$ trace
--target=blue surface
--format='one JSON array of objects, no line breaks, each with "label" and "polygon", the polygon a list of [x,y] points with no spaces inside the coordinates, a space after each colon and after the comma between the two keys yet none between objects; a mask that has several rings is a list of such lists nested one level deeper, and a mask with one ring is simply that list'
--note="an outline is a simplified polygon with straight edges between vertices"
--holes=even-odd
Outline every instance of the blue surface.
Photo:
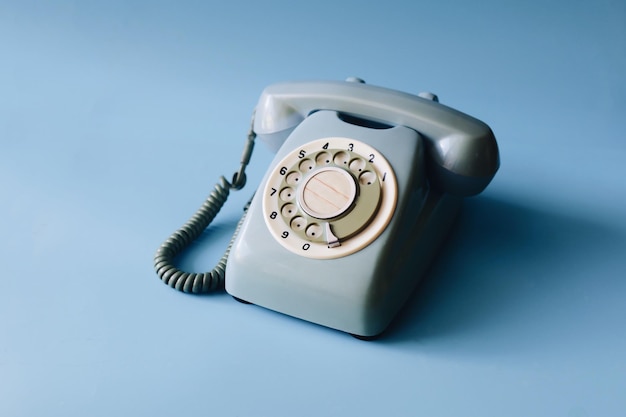
[{"label": "blue surface", "polygon": [[[626,410],[626,164],[626,4],[618,1],[570,2],[419,2],[224,2],[57,2],[0,1],[0,219],[2,271],[0,297],[0,416],[222,415],[229,416],[268,415],[583,416],[619,416]],[[366,344],[340,333],[251,306],[240,305],[224,294],[198,297],[178,293],[159,282],[152,269],[152,257],[158,245],[198,207],[220,174],[231,175],[237,164],[252,109],[263,87],[274,82],[295,79],[343,79],[354,74],[371,83],[410,92],[433,91],[447,104],[488,122],[495,132],[501,148],[502,168],[484,194],[466,201],[460,221],[443,252],[384,340]],[[233,196],[216,223],[180,261],[184,267],[205,270],[214,264],[272,155],[258,145],[250,171],[251,185]]]}]

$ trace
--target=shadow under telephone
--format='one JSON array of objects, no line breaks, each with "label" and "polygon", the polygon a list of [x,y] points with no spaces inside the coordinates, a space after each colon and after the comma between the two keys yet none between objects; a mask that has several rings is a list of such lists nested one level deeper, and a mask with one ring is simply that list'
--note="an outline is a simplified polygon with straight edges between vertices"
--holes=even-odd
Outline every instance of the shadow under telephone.
[{"label": "shadow under telephone", "polygon": [[[499,151],[492,130],[481,121],[439,103],[435,95],[426,92],[417,96],[365,84],[361,79],[351,78],[346,81],[297,82],[274,84],[264,90],[258,102],[239,170],[230,182],[223,177],[202,206],[186,224],[161,245],[155,256],[155,270],[164,283],[186,292],[201,293],[224,287],[234,298],[365,338],[375,337],[383,332],[411,293],[443,241],[465,197],[480,193],[489,183],[499,168]],[[178,270],[172,263],[173,258],[203,232],[223,205],[231,189],[241,189],[256,136],[276,151],[276,155],[244,215],[226,252],[213,271],[205,273],[189,273]]]}]

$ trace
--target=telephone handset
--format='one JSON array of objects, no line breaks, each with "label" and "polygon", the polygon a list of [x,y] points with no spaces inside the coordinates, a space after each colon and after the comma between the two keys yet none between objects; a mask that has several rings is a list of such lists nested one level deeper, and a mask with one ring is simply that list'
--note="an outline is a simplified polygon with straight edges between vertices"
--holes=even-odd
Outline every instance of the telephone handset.
[{"label": "telephone handset", "polygon": [[468,196],[480,193],[489,183],[499,167],[499,152],[493,133],[487,125],[465,114],[440,104],[434,95],[429,99],[366,84],[357,79],[350,79],[357,81],[335,82],[308,82],[275,84],[266,88],[262,94],[256,109],[254,132],[273,149],[277,151],[291,131],[315,110],[333,110],[346,115],[356,115],[373,124],[377,122],[392,126],[405,126],[418,132],[426,140],[428,161],[435,181],[443,191],[461,196]]},{"label": "telephone handset", "polygon": [[264,90],[256,107],[249,143],[256,135],[277,153],[251,202],[229,249],[215,271],[205,274],[186,274],[171,265],[171,259],[209,224],[225,200],[230,188],[240,188],[251,148],[243,154],[242,168],[231,183],[223,179],[197,214],[161,246],[155,258],[157,273],[168,284],[184,291],[199,292],[218,286],[225,280],[225,290],[237,299],[365,338],[374,337],[383,332],[412,291],[442,243],[465,197],[479,193],[488,185],[499,167],[498,147],[491,129],[480,121],[443,105],[431,94],[417,96],[366,84],[357,78],[342,82],[296,82],[271,85]]}]

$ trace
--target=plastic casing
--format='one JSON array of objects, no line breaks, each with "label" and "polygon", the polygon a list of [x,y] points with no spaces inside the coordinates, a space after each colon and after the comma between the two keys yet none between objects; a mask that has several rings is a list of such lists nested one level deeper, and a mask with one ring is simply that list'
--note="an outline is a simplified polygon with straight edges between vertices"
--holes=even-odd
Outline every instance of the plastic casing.
[{"label": "plastic casing", "polygon": [[[265,89],[258,102],[253,129],[257,136],[278,152],[258,190],[264,190],[269,175],[284,157],[306,143],[325,137],[347,137],[363,142],[377,149],[392,166],[397,180],[397,203],[393,217],[385,229],[372,243],[355,253],[341,258],[321,260],[304,257],[284,249],[270,233],[263,217],[261,196],[257,192],[230,253],[226,268],[226,291],[235,297],[282,313],[360,336],[375,336],[384,331],[410,294],[437,252],[457,214],[463,197],[480,193],[489,183],[499,167],[499,151],[492,131],[485,123],[434,101],[401,92],[354,82],[323,81],[274,84]],[[386,128],[348,123],[346,115],[391,126]]]},{"label": "plastic casing", "polygon": [[[336,112],[320,111],[311,115],[298,126],[280,149],[271,165],[270,170],[287,154],[302,145],[316,139],[327,137],[348,137],[367,143],[382,153],[394,169],[398,187],[397,205],[392,219],[382,234],[372,243],[356,253],[337,259],[323,260],[307,258],[287,251],[271,236],[263,218],[261,197],[258,192],[253,200],[239,234],[233,245],[226,267],[226,289],[229,294],[246,301],[299,318],[360,336],[375,336],[383,331],[405,301],[429,263],[438,245],[452,221],[460,203],[460,198],[430,192],[425,175],[423,140],[415,130],[400,126],[387,129],[374,129],[353,125],[340,120]],[[264,190],[267,174],[258,190]],[[421,245],[423,250],[414,252]]]}]

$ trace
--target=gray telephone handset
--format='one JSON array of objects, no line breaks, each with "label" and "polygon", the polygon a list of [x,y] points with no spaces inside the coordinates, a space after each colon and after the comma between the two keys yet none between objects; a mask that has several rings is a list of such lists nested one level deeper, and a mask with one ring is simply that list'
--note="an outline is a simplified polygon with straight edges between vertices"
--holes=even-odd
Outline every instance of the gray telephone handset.
[{"label": "gray telephone handset", "polygon": [[[294,82],[271,85],[264,90],[256,107],[252,131],[277,153],[251,202],[230,249],[214,272],[221,279],[226,275],[225,290],[237,299],[365,338],[375,337],[383,332],[413,290],[443,241],[465,197],[479,193],[488,185],[499,167],[498,147],[491,129],[481,121],[438,103],[435,95],[425,94],[421,97],[366,84],[357,78],[342,82]],[[192,292],[215,286],[207,274],[187,274],[172,267],[168,261],[184,244],[180,242],[208,225],[202,222],[185,231],[175,233],[157,252],[154,265],[162,279],[173,287]],[[227,188],[238,188],[226,182],[211,196],[219,201]]]}]

